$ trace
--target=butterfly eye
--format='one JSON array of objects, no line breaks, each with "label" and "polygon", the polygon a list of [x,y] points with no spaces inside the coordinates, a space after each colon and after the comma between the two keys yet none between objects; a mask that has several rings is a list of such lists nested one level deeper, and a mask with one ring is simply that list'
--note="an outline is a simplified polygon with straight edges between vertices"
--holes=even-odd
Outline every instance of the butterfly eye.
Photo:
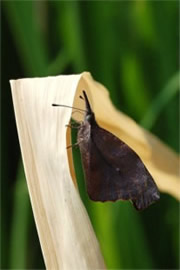
[{"label": "butterfly eye", "polygon": [[92,114],[88,114],[86,117],[86,120],[89,121],[92,119]]}]

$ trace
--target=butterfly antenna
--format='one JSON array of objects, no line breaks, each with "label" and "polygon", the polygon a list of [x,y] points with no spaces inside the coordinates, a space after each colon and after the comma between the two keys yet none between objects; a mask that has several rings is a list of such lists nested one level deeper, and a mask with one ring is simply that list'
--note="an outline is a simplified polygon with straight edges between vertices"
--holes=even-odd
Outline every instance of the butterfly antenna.
[{"label": "butterfly antenna", "polygon": [[56,104],[52,104],[52,106],[57,107],[64,107],[74,109],[85,112],[86,112],[87,114],[88,110],[78,109],[80,108],[73,107],[66,105]]},{"label": "butterfly antenna", "polygon": [[83,90],[84,100],[85,98],[86,108],[88,110],[85,110],[89,113],[92,113],[93,112],[90,105],[86,92]]}]

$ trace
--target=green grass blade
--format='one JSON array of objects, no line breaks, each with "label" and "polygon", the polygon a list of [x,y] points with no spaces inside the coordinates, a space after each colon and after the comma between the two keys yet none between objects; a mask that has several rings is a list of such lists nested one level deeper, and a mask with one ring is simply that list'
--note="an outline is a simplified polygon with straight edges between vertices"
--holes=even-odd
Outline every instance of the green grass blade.
[{"label": "green grass blade", "polygon": [[122,75],[121,75],[123,85],[122,89],[125,101],[134,118],[139,119],[144,113],[149,104],[149,95],[147,90],[147,86],[145,85],[144,78],[141,66],[141,65],[134,53],[132,56],[131,52],[127,52],[129,53],[124,53],[124,55],[122,58],[122,70],[121,68]]},{"label": "green grass blade", "polygon": [[120,254],[119,249],[119,244],[120,244],[117,240],[117,233],[118,233],[115,229],[115,224],[113,219],[114,217],[114,205],[111,203],[95,203],[89,200],[89,209],[88,207],[89,214],[92,220],[92,223],[99,241],[101,247],[102,253],[104,257],[107,268],[108,269],[121,269],[123,268],[122,259],[122,254]]},{"label": "green grass blade", "polygon": [[28,240],[28,231],[30,203],[28,193],[27,186],[22,165],[21,161],[18,170],[17,179],[15,187],[14,198],[14,208],[12,221],[10,245],[10,249],[9,262],[10,269],[15,269],[13,268],[21,269],[25,269],[27,268],[26,261],[28,254],[27,246]]},{"label": "green grass blade", "polygon": [[70,57],[65,50],[61,51],[60,51],[58,55],[56,57],[54,61],[52,61],[52,63],[48,66],[47,71],[48,76],[53,75],[59,74],[63,73],[63,72],[65,69],[72,61],[70,58]]},{"label": "green grass blade", "polygon": [[178,72],[171,78],[167,84],[157,96],[151,105],[148,111],[145,115],[141,122],[141,125],[148,129],[151,129],[155,123],[158,118],[160,114],[171,99],[177,94],[180,89],[179,84],[180,77],[180,73]]},{"label": "green grass blade", "polygon": [[82,30],[82,25],[79,6],[80,4],[79,2],[73,1],[74,2],[69,1],[65,2],[66,1],[61,1],[59,2],[55,2],[54,4],[56,5],[58,13],[58,17],[59,33],[63,41],[63,44],[69,56],[72,60],[72,64],[75,72],[81,72],[85,70],[86,68],[86,59],[84,51],[83,37]]},{"label": "green grass blade", "polygon": [[44,75],[48,61],[47,56],[47,49],[45,45],[46,44],[41,33],[38,22],[38,16],[41,16],[37,13],[36,6],[37,2],[31,1],[4,1],[3,6],[6,12],[7,17],[10,28],[15,41],[19,56],[24,67],[27,73],[31,75],[37,76]]}]

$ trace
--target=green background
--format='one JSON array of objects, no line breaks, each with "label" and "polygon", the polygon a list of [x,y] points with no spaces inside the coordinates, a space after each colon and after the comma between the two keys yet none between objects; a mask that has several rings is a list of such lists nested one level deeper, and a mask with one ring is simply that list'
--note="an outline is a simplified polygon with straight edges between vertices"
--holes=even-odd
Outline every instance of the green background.
[{"label": "green background", "polygon": [[[28,77],[78,73],[86,70],[91,72],[94,78],[102,83],[109,89],[111,98],[115,106],[130,116],[140,124],[155,134],[175,151],[179,153],[178,140],[178,102],[179,87],[178,54],[178,1],[132,1],[32,1],[2,1],[1,32],[1,60],[2,80],[1,84],[2,126],[1,144],[2,148],[1,217],[1,268],[12,269],[44,269],[44,265],[28,195],[21,159],[10,90],[9,79]],[[179,204],[175,199],[166,194],[161,194],[161,200],[143,212],[137,213],[129,202],[105,203],[106,204],[90,202],[85,191],[79,151],[75,149],[74,156],[81,196],[87,209],[101,246],[108,269],[179,269]]]}]

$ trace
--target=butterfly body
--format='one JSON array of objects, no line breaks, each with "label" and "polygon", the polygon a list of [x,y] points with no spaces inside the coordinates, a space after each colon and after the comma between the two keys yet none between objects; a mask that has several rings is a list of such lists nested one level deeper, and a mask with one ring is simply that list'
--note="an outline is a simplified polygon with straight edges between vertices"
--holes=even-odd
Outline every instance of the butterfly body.
[{"label": "butterfly body", "polygon": [[88,194],[91,200],[104,202],[106,201],[127,200],[131,200],[137,210],[142,210],[146,208],[151,204],[160,198],[158,189],[152,177],[137,154],[126,144],[110,132],[100,127],[95,120],[95,116],[91,108],[85,91],[83,91],[87,111],[83,122],[78,131],[78,144],[80,148],[81,155],[84,171],[87,189]]}]

